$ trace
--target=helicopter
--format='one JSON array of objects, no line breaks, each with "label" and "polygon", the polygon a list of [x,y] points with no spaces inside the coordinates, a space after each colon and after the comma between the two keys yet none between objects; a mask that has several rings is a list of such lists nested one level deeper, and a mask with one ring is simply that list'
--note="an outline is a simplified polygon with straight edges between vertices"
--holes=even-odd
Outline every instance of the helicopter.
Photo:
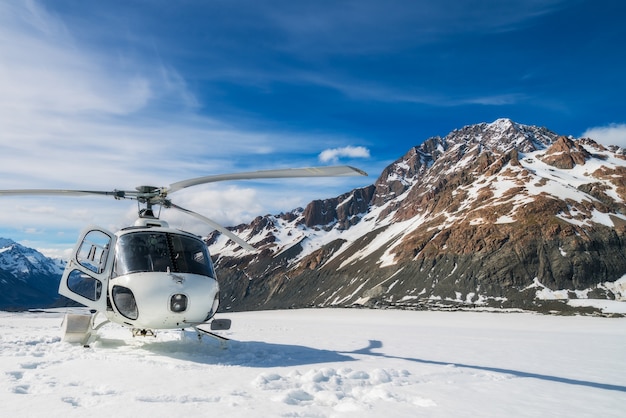
[{"label": "helicopter", "polygon": [[[171,201],[170,195],[188,187],[220,181],[281,178],[351,176],[368,176],[363,170],[349,166],[322,166],[318,167],[279,169],[206,176],[175,182],[166,187],[140,186],[133,190],[96,191],[92,190],[30,189],[0,190],[0,195],[112,196],[116,200],[137,200],[138,217],[134,224],[115,232],[91,224],[81,231],[61,278],[58,293],[88,308],[90,313],[66,313],[62,324],[63,340],[72,343],[81,343],[86,346],[102,326],[110,322],[130,328],[133,336],[155,336],[157,330],[178,329],[194,329],[199,339],[205,334],[224,343],[227,338],[213,332],[230,329],[230,319],[215,319],[219,305],[220,289],[207,244],[199,236],[170,226],[156,214],[155,207],[178,210],[206,223],[232,240],[245,250],[255,251],[254,247],[220,224],[200,214],[177,205]],[[105,317],[96,326],[96,319],[99,316]],[[210,331],[201,326],[210,326]]]}]

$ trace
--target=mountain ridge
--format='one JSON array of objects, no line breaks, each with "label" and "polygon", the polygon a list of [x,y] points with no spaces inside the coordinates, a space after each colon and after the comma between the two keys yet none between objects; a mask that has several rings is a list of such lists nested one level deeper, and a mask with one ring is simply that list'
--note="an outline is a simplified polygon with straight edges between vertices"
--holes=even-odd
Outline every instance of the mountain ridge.
[{"label": "mountain ridge", "polygon": [[[596,297],[622,299],[626,260],[624,253],[626,160],[622,148],[601,145],[590,139],[565,137],[545,128],[520,124],[504,118],[493,122],[466,126],[443,137],[430,137],[384,169],[373,185],[353,190],[334,198],[312,201],[306,208],[279,215],[259,217],[250,224],[232,228],[261,251],[256,255],[242,253],[217,232],[209,237],[210,250],[216,255],[224,295],[234,295],[223,302],[227,310],[318,306],[403,306],[415,308],[445,305],[508,307],[530,309],[568,309],[566,294],[572,298]],[[551,288],[554,301],[545,300]]]},{"label": "mountain ridge", "polygon": [[0,306],[2,310],[46,307],[50,306],[59,299],[58,286],[64,268],[65,262],[47,257],[35,250],[24,246],[10,239],[0,238]]}]

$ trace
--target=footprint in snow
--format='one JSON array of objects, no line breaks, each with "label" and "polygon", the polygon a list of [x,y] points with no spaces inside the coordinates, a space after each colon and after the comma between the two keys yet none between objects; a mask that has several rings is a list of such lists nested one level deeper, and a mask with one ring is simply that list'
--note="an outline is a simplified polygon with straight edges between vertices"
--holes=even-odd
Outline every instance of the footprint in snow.
[{"label": "footprint in snow", "polygon": [[80,405],[80,403],[78,399],[73,397],[65,397],[61,398],[62,401],[71,405],[75,407],[79,407]]},{"label": "footprint in snow", "polygon": [[43,363],[39,362],[31,362],[27,363],[23,363],[19,365],[22,369],[26,369],[30,370],[38,368]]},{"label": "footprint in snow", "polygon": [[13,388],[13,393],[18,394],[27,394],[29,393],[30,385],[18,385],[14,387]]},{"label": "footprint in snow", "polygon": [[23,378],[24,372],[20,371],[13,371],[11,372],[7,372],[6,375],[7,375],[15,381],[20,380]]}]

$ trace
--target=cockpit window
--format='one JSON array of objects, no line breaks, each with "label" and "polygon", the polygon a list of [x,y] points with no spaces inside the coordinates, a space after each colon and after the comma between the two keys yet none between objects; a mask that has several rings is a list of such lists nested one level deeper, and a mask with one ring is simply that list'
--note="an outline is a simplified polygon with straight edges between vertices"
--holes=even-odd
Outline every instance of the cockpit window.
[{"label": "cockpit window", "polygon": [[115,270],[116,275],[123,275],[138,272],[163,272],[192,273],[206,276],[215,277],[211,261],[205,245],[199,240],[183,235],[161,232],[135,232],[120,236],[117,242]]}]

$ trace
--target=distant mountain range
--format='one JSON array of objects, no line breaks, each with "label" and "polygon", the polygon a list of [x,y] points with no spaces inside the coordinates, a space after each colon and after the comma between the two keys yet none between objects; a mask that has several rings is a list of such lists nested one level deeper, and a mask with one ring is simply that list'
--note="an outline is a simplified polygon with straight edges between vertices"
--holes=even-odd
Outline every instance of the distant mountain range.
[{"label": "distant mountain range", "polygon": [[[383,170],[374,184],[332,198],[310,202],[306,207],[275,215],[259,216],[250,223],[230,228],[258,249],[254,254],[243,250],[217,231],[206,237],[216,265],[222,292],[221,311],[311,307],[370,307],[415,309],[514,308],[569,313],[585,299],[626,299],[626,152],[619,147],[601,145],[588,138],[564,137],[545,128],[518,124],[508,119],[467,126],[440,137],[430,137]],[[55,303],[62,264],[10,240],[0,239],[0,309],[45,306]]]},{"label": "distant mountain range", "polygon": [[626,154],[620,147],[601,145],[590,139],[561,136],[545,128],[518,124],[508,119],[467,126],[440,137],[429,138],[386,168],[372,186],[356,189],[335,198],[312,201],[308,206],[284,214],[263,216],[232,229],[259,249],[258,253],[246,253],[217,231],[208,238],[215,259],[223,293],[222,309],[240,310],[318,306],[356,306],[397,307],[417,309],[475,307],[517,308],[565,312],[572,309],[567,300],[591,298],[626,299]]},{"label": "distant mountain range", "polygon": [[21,245],[9,239],[0,238],[0,310],[47,307],[55,303],[59,299],[58,287],[65,263],[62,261],[46,257],[42,254],[35,250]]}]

